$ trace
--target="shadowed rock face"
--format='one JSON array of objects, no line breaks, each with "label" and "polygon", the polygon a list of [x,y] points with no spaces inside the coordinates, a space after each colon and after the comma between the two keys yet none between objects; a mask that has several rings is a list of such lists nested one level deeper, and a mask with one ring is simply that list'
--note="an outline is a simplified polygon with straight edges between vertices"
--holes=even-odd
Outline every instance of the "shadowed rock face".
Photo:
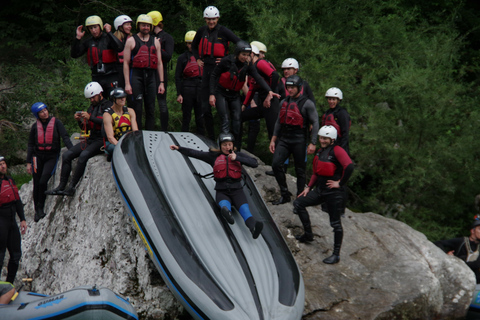
[{"label": "shadowed rock face", "polygon": [[[344,237],[340,263],[333,265],[322,264],[322,260],[331,254],[333,246],[333,234],[326,214],[319,207],[309,208],[315,239],[311,244],[299,244],[293,237],[302,233],[301,222],[292,212],[292,203],[272,207],[269,202],[280,196],[274,177],[266,176],[264,172],[270,168],[261,164],[257,169],[247,169],[269,207],[272,215],[284,236],[302,271],[306,289],[305,319],[458,319],[464,316],[470,302],[475,284],[473,272],[459,259],[448,256],[426,239],[424,235],[402,223],[373,213],[355,213],[348,211],[343,219]],[[22,241],[23,255],[20,269],[17,275],[17,286],[22,277],[27,276],[35,278],[31,290],[48,294],[58,293],[80,285],[99,285],[108,287],[130,299],[142,319],[191,319],[174,298],[151,262],[117,191],[110,167],[104,156],[97,156],[89,160],[85,173],[73,197],[48,196],[46,206],[47,217],[37,223],[33,222],[32,182],[23,186],[20,193],[25,206],[25,211],[29,228]],[[60,168],[51,180],[51,187],[58,185]],[[289,190],[295,190],[295,179],[288,176]]]}]

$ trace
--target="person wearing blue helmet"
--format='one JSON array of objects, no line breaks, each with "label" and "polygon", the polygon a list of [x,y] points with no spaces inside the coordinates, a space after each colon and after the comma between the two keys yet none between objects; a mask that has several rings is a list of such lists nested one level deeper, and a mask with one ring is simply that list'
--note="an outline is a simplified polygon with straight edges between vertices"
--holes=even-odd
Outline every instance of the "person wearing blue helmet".
[{"label": "person wearing blue helmet", "polygon": [[27,172],[33,176],[33,196],[35,211],[34,221],[37,222],[45,216],[44,208],[46,197],[45,193],[48,182],[55,171],[61,149],[61,144],[60,139],[63,139],[65,146],[69,149],[73,146],[68,134],[62,122],[57,118],[50,116],[47,106],[42,102],[36,102],[31,106],[31,111],[37,120],[31,127],[28,144],[27,159]]}]

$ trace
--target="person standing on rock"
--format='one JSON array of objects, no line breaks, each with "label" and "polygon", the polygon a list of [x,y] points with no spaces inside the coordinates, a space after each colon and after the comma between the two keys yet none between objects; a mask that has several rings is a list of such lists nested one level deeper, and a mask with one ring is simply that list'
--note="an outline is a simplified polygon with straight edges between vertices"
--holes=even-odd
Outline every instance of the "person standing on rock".
[{"label": "person standing on rock", "polygon": [[467,265],[471,268],[474,273],[476,277],[476,284],[480,283],[480,256],[479,252],[480,234],[480,216],[476,215],[473,222],[470,227],[470,235],[467,237],[463,237],[444,240],[436,241],[434,244],[440,248],[449,255],[458,257],[459,258],[466,262]]},{"label": "person standing on rock", "polygon": [[[6,281],[12,283],[14,282],[22,253],[21,250],[21,234],[25,234],[27,227],[24,213],[23,204],[20,198],[16,184],[12,177],[7,175],[7,165],[4,157],[0,155],[0,242],[0,275],[2,268],[6,250],[8,250],[10,256],[7,268],[8,272]],[[20,231],[17,224],[15,215],[18,215],[20,222]]]},{"label": "person standing on rock", "polygon": [[36,102],[31,106],[31,111],[37,120],[31,127],[28,144],[27,159],[27,172],[33,175],[33,196],[35,211],[34,221],[37,222],[45,216],[44,207],[46,197],[45,193],[48,182],[55,171],[61,148],[61,144],[60,140],[62,139],[67,149],[74,147],[63,124],[59,119],[50,116],[47,106],[42,102]]},{"label": "person standing on rock", "polygon": [[304,234],[295,238],[301,242],[312,242],[314,238],[310,220],[306,207],[313,206],[326,203],[330,220],[330,224],[334,232],[334,248],[331,256],[322,261],[327,264],[334,264],[340,262],[340,251],[343,238],[343,230],[341,222],[341,216],[345,199],[343,195],[342,188],[347,182],[353,172],[354,168],[352,161],[344,149],[337,145],[336,146],[337,132],[333,126],[324,126],[319,130],[318,134],[321,147],[317,153],[313,161],[313,173],[308,185],[293,203],[294,209],[294,213],[298,215],[304,228]]}]

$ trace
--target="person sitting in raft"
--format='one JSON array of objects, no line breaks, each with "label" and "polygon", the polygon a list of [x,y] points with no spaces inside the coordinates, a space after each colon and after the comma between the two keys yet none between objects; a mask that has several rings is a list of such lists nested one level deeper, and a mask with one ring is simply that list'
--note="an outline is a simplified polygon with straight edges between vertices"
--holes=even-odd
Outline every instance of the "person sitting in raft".
[{"label": "person sitting in raft", "polygon": [[206,162],[213,166],[214,179],[216,182],[215,188],[216,192],[216,203],[220,206],[222,215],[229,224],[234,224],[234,220],[231,211],[232,204],[236,207],[242,216],[254,239],[257,239],[263,228],[263,223],[255,220],[250,211],[248,202],[245,194],[243,191],[241,182],[242,178],[241,173],[243,164],[254,168],[258,166],[257,160],[241,152],[236,153],[236,148],[234,148],[234,136],[230,133],[221,133],[218,138],[218,143],[221,149],[211,149],[207,151],[196,150],[175,145],[170,146],[170,150],[176,150],[183,154]]},{"label": "person sitting in raft", "polygon": [[444,240],[437,241],[433,243],[449,255],[458,257],[466,263],[473,271],[476,277],[476,283],[479,284],[480,282],[480,261],[479,257],[480,229],[480,216],[476,215],[473,222],[470,227],[470,235],[467,237],[462,237]]}]

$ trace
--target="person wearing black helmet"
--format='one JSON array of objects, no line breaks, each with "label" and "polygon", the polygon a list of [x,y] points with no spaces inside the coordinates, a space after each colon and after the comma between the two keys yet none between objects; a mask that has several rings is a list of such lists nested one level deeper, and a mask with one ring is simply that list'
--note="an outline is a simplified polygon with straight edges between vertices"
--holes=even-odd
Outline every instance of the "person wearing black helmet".
[{"label": "person wearing black helmet", "polygon": [[207,6],[202,14],[206,24],[198,29],[192,43],[192,52],[199,66],[203,68],[203,74],[201,87],[203,116],[208,137],[214,140],[215,136],[214,131],[214,124],[211,106],[209,103],[209,95],[210,77],[215,67],[223,57],[227,56],[229,52],[228,49],[230,43],[236,43],[241,40],[232,31],[218,23],[220,16],[219,10],[213,6]]},{"label": "person wearing black helmet", "polygon": [[480,215],[475,215],[473,223],[469,226],[469,236],[437,241],[433,243],[449,255],[458,257],[466,263],[473,271],[476,277],[476,283],[480,284],[480,261],[479,257],[480,229]]},{"label": "person wearing black helmet", "polygon": [[[8,282],[13,283],[15,279],[22,253],[21,250],[21,234],[26,234],[27,226],[24,213],[23,204],[20,198],[16,184],[12,177],[7,175],[7,165],[4,157],[0,155],[0,271],[2,269],[7,248],[10,256],[7,268],[8,272],[6,280]],[[20,231],[17,224],[15,215],[18,215],[20,222]]]},{"label": "person wearing black helmet", "polygon": [[105,151],[107,154],[107,160],[110,160],[113,154],[114,149],[117,144],[119,139],[124,135],[129,132],[138,130],[135,112],[132,108],[127,108],[126,103],[126,99],[127,95],[123,88],[118,87],[113,89],[110,96],[113,103],[114,104],[103,113],[103,122],[106,139],[105,144]]},{"label": "person wearing black helmet", "polygon": [[55,171],[61,149],[61,144],[60,140],[62,139],[67,149],[74,147],[62,122],[58,119],[49,115],[48,107],[42,102],[36,102],[31,106],[31,111],[37,120],[31,127],[28,143],[27,158],[27,172],[33,175],[33,196],[35,212],[34,222],[37,222],[45,216],[44,206],[46,198],[45,192],[47,189],[48,182]]},{"label": "person wearing black helmet", "polygon": [[[269,148],[271,153],[273,153],[272,166],[277,183],[279,184],[281,195],[280,199],[273,201],[274,206],[289,202],[291,199],[286,180],[286,176],[283,167],[285,161],[292,153],[294,159],[295,169],[297,177],[297,196],[303,191],[306,181],[305,147],[308,141],[307,154],[313,154],[315,150],[317,135],[319,128],[318,114],[314,103],[305,96],[301,94],[302,80],[299,76],[293,75],[286,79],[286,85],[289,95],[282,101],[279,114],[275,126],[274,131]],[[311,124],[311,134],[309,130]]]},{"label": "person wearing black helmet", "polygon": [[[236,140],[235,146],[239,149],[241,148],[241,102],[239,94],[245,83],[248,75],[254,78],[259,86],[266,92],[265,105],[270,107],[270,102],[274,96],[278,98],[281,97],[272,91],[268,84],[260,75],[251,61],[252,55],[252,49],[249,43],[242,40],[238,42],[235,50],[235,54],[222,58],[220,62],[213,71],[210,80],[210,95],[209,102],[212,107],[216,107],[221,120],[221,129],[223,133],[232,132]],[[230,129],[230,113],[232,125]]]},{"label": "person wearing black helmet", "polygon": [[250,212],[249,205],[241,183],[242,179],[242,165],[246,165],[254,168],[258,166],[257,160],[241,152],[238,152],[234,146],[234,136],[230,133],[220,133],[218,140],[219,149],[211,149],[208,151],[202,151],[173,145],[169,146],[171,150],[176,150],[187,156],[201,160],[213,166],[214,179],[216,182],[215,188],[216,192],[216,202],[219,206],[223,217],[230,224],[234,224],[234,219],[231,212],[231,206],[234,205],[244,220],[254,239],[258,238],[263,228],[263,223],[255,219]]}]

